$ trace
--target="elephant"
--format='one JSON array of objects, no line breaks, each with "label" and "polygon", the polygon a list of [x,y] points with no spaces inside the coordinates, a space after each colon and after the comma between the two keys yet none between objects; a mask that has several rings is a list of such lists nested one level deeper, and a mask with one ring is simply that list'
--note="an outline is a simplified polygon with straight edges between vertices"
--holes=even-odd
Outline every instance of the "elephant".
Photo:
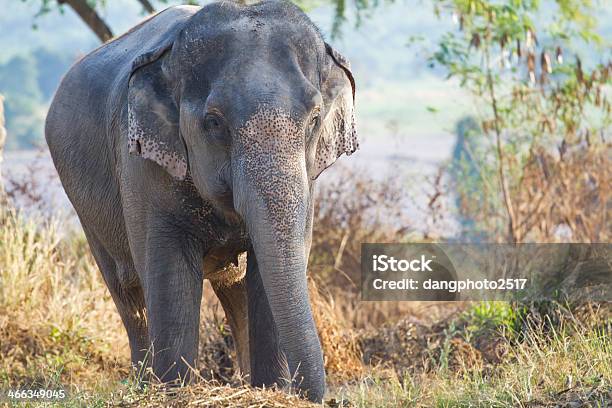
[{"label": "elephant", "polygon": [[144,20],[124,34],[100,46],[74,64],[62,80],[50,106],[45,125],[45,137],[63,187],[75,209],[93,255],[122,320],[129,339],[132,366],[145,368],[165,384],[189,382],[197,359],[200,311],[204,279],[209,279],[227,317],[235,340],[240,368],[254,386],[278,386],[314,401],[322,401],[325,390],[325,374],[322,350],[309,300],[306,271],[312,238],[314,180],[343,154],[349,155],[358,149],[354,111],[355,83],[349,62],[324,40],[319,30],[299,8],[286,1],[267,0],[248,6],[226,1],[203,6],[173,6]]}]

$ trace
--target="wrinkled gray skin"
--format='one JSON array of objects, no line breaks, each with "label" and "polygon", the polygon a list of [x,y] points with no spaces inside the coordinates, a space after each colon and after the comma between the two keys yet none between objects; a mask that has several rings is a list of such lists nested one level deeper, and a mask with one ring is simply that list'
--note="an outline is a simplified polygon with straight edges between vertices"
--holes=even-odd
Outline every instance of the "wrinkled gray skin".
[{"label": "wrinkled gray skin", "polygon": [[[316,28],[303,13],[289,3],[268,1],[253,6],[240,6],[230,2],[212,4],[205,7],[174,7],[157,14],[122,36],[98,48],[75,64],[64,78],[51,105],[46,124],[46,138],[61,181],[78,214],[93,253],[128,332],[133,364],[151,364],[155,375],[164,381],[185,380],[197,358],[199,317],[203,278],[209,278],[224,308],[236,340],[241,369],[249,375],[253,385],[290,384],[313,401],[321,401],[325,390],[323,357],[308,298],[306,272],[312,229],[314,179],[343,153],[351,154],[357,148],[353,116],[354,83],[347,61],[325,44]],[[247,251],[247,276],[241,280],[229,272],[240,253]]]}]

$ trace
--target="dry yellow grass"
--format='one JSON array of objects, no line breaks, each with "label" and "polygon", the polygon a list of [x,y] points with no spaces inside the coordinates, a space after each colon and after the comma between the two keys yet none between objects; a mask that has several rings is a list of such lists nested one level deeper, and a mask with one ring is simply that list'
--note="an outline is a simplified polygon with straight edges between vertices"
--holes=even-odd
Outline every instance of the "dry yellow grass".
[{"label": "dry yellow grass", "polygon": [[330,294],[323,293],[311,278],[310,283],[310,298],[317,328],[324,353],[324,360],[328,381],[345,381],[358,379],[363,375],[364,367],[362,360],[362,352],[357,337],[357,333],[352,330],[346,319],[342,316],[342,312],[335,304]]},{"label": "dry yellow grass", "polygon": [[[384,310],[390,321],[385,325],[367,325],[354,319],[368,319],[367,313],[354,311],[358,303],[352,291],[343,293],[312,284],[311,289],[314,310],[325,354],[330,386],[326,400],[329,406],[439,406],[565,406],[570,403],[604,407],[612,398],[612,326],[609,309],[585,310],[547,325],[541,320],[522,331],[521,338],[503,335],[501,329],[507,324],[486,316],[480,321],[467,312],[432,324],[406,315],[392,315],[392,309]],[[62,236],[53,223],[27,221],[12,212],[3,211],[0,217],[0,389],[37,388],[65,389],[70,396],[62,406],[200,406],[223,407],[264,406],[313,406],[295,397],[276,390],[256,390],[244,385],[235,374],[235,359],[231,338],[220,309],[207,289],[202,326],[201,367],[215,374],[191,386],[168,393],[156,385],[140,390],[130,378],[127,339],[116,311],[82,236]],[[494,359],[498,344],[505,351]]]},{"label": "dry yellow grass", "polygon": [[[109,386],[127,374],[127,340],[109,294],[103,284],[83,237],[60,238],[57,225],[25,220],[11,212],[2,212],[0,216],[0,303],[0,377],[4,388],[25,385],[42,386],[71,383],[77,379],[84,384],[90,383],[102,387]],[[106,373],[102,378],[100,372]]]},{"label": "dry yellow grass", "polygon": [[250,407],[258,407],[281,408],[289,407],[302,408],[310,408],[318,406],[296,396],[277,390],[259,390],[245,385],[241,386],[232,386],[211,381],[202,381],[196,384],[168,393],[162,386],[155,386],[148,390],[139,392],[125,392],[115,396],[111,403],[127,407],[158,407],[162,406],[171,407],[223,407],[227,408]]}]

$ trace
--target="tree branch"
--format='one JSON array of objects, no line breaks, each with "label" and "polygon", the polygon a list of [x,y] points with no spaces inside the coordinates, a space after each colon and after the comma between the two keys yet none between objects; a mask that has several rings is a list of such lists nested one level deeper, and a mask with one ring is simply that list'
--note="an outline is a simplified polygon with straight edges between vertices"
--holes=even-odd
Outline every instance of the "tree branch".
[{"label": "tree branch", "polygon": [[98,14],[95,9],[88,4],[87,0],[58,0],[58,4],[68,4],[77,14],[90,28],[103,43],[113,38],[113,34],[111,30],[102,18]]},{"label": "tree branch", "polygon": [[142,6],[145,10],[147,12],[150,14],[152,14],[156,12],[155,8],[152,5],[148,0],[138,0],[141,4]]},{"label": "tree branch", "polygon": [[1,170],[3,158],[3,153],[4,145],[6,138],[6,131],[4,125],[5,121],[3,105],[3,97],[4,96],[0,95],[0,209],[6,206],[7,200],[6,194],[2,178],[2,174]]},{"label": "tree branch", "polygon": [[508,233],[513,243],[517,243],[521,238],[517,229],[518,225],[515,214],[510,195],[507,179],[504,168],[504,154],[502,145],[500,125],[501,119],[499,115],[493,81],[493,76],[490,64],[490,59],[488,46],[484,48],[484,54],[487,71],[486,73],[487,85],[494,117],[494,125],[496,144],[496,148],[498,159],[498,173],[499,181],[501,186],[504,203],[508,217]]}]

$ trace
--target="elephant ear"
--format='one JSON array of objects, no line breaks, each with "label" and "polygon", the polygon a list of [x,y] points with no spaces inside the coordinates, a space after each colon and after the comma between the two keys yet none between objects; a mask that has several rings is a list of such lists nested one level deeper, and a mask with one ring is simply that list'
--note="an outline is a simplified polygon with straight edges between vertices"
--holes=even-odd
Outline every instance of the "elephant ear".
[{"label": "elephant ear", "polygon": [[187,152],[179,130],[179,110],[172,93],[172,85],[163,68],[164,57],[172,46],[172,41],[168,41],[156,48],[140,55],[134,60],[128,84],[128,143],[129,153],[153,161],[165,169],[170,175],[179,180],[184,180],[187,173]]},{"label": "elephant ear", "polygon": [[323,96],[326,108],[322,122],[321,134],[317,146],[314,164],[313,179],[317,178],[321,172],[334,163],[344,153],[349,155],[356,151],[359,146],[356,133],[354,109],[355,83],[348,60],[327,44],[325,44],[327,53],[331,58],[333,62],[330,74],[323,85]]}]

